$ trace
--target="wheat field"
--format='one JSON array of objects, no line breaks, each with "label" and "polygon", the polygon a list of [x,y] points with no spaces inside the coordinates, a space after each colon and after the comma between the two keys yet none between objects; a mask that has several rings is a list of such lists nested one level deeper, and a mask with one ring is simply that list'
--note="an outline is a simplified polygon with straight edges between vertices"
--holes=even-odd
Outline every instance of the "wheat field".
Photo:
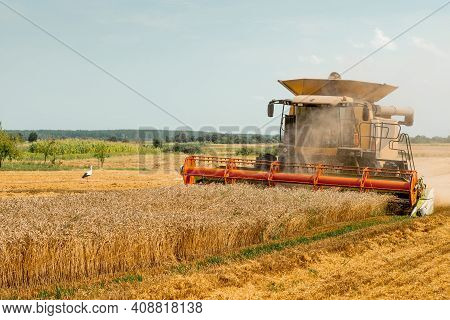
[{"label": "wheat field", "polygon": [[0,287],[31,286],[83,279],[193,259],[230,252],[242,247],[301,234],[310,229],[332,223],[357,220],[385,213],[389,196],[370,193],[344,192],[325,190],[314,192],[306,189],[266,188],[247,185],[224,185],[190,186],[179,185],[154,189],[64,194],[52,197],[34,197],[5,199],[0,202]]}]

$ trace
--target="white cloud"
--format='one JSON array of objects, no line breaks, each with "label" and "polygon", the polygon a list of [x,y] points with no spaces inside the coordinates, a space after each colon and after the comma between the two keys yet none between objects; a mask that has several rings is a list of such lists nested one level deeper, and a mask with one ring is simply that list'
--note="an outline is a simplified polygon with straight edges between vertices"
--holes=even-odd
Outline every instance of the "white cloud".
[{"label": "white cloud", "polygon": [[416,37],[412,37],[411,39],[413,44],[417,47],[429,52],[439,57],[448,57],[448,54],[437,47],[434,43],[430,42],[428,42],[422,38]]},{"label": "white cloud", "polygon": [[300,56],[298,57],[299,61],[304,62],[306,62],[317,65],[322,63],[324,60],[316,55],[314,54],[313,54],[309,56]]},{"label": "white cloud", "polygon": [[[378,48],[384,45],[390,41],[391,41],[391,38],[390,38],[383,33],[383,31],[378,28],[376,28],[374,32],[375,32],[374,38],[372,39],[371,43],[373,47]],[[390,50],[394,50],[398,48],[397,47],[395,43],[393,41],[384,47]]]}]

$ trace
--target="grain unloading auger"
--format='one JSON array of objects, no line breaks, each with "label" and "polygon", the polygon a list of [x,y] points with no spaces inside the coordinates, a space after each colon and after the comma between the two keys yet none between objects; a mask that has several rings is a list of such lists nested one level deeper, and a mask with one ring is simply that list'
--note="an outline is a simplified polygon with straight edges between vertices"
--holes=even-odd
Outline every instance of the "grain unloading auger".
[{"label": "grain unloading auger", "polygon": [[[374,104],[397,88],[389,85],[347,80],[341,80],[339,74],[333,72],[328,79],[299,79],[278,81],[295,95],[292,99],[272,100],[268,106],[268,116],[273,117],[275,104],[282,106],[281,118],[279,155],[263,154],[256,159],[244,159],[203,156],[190,156],[186,158],[181,171],[185,184],[206,183],[210,182],[233,183],[243,181],[268,185],[305,185],[317,189],[333,187],[352,190],[386,192],[396,195],[398,207],[415,217],[432,213],[434,205],[433,189],[427,187],[415,170],[414,160],[408,135],[401,132],[401,125],[412,126],[414,115],[413,109],[390,106],[382,106]],[[399,120],[393,116],[403,118]]]}]

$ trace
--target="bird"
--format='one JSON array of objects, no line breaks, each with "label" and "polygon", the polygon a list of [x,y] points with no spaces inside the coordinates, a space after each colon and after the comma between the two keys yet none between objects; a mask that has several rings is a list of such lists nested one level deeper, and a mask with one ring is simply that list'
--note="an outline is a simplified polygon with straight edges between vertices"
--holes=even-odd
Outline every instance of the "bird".
[{"label": "bird", "polygon": [[93,171],[93,167],[94,166],[90,165],[90,169],[84,173],[82,177],[83,179],[86,178],[90,177],[92,175]]}]

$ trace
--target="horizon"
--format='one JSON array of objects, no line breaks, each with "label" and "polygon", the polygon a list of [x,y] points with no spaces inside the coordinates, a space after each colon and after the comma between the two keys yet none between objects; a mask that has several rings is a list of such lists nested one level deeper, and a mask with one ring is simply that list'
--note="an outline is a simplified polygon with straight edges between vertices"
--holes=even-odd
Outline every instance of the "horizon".
[{"label": "horizon", "polygon": [[[127,129],[122,128],[118,129],[4,129],[7,131],[14,131],[12,132],[21,131],[28,131],[32,132],[47,131],[73,131],[71,132],[80,131],[84,131],[88,132],[93,131],[139,131],[139,129]],[[224,135],[228,134],[235,135],[264,135],[277,136],[280,134],[275,134],[253,133],[244,133],[234,132],[232,133],[228,132],[210,131],[188,130],[166,129],[159,129],[153,128],[155,129],[148,129],[146,130],[164,131],[168,131],[172,132],[181,131],[179,132],[186,131],[198,132],[211,133],[215,133]],[[435,136],[416,134],[418,135],[411,135],[411,138],[424,137],[429,139],[438,138],[442,138],[444,139],[450,137],[450,133],[446,136],[441,136],[435,135]]]}]

